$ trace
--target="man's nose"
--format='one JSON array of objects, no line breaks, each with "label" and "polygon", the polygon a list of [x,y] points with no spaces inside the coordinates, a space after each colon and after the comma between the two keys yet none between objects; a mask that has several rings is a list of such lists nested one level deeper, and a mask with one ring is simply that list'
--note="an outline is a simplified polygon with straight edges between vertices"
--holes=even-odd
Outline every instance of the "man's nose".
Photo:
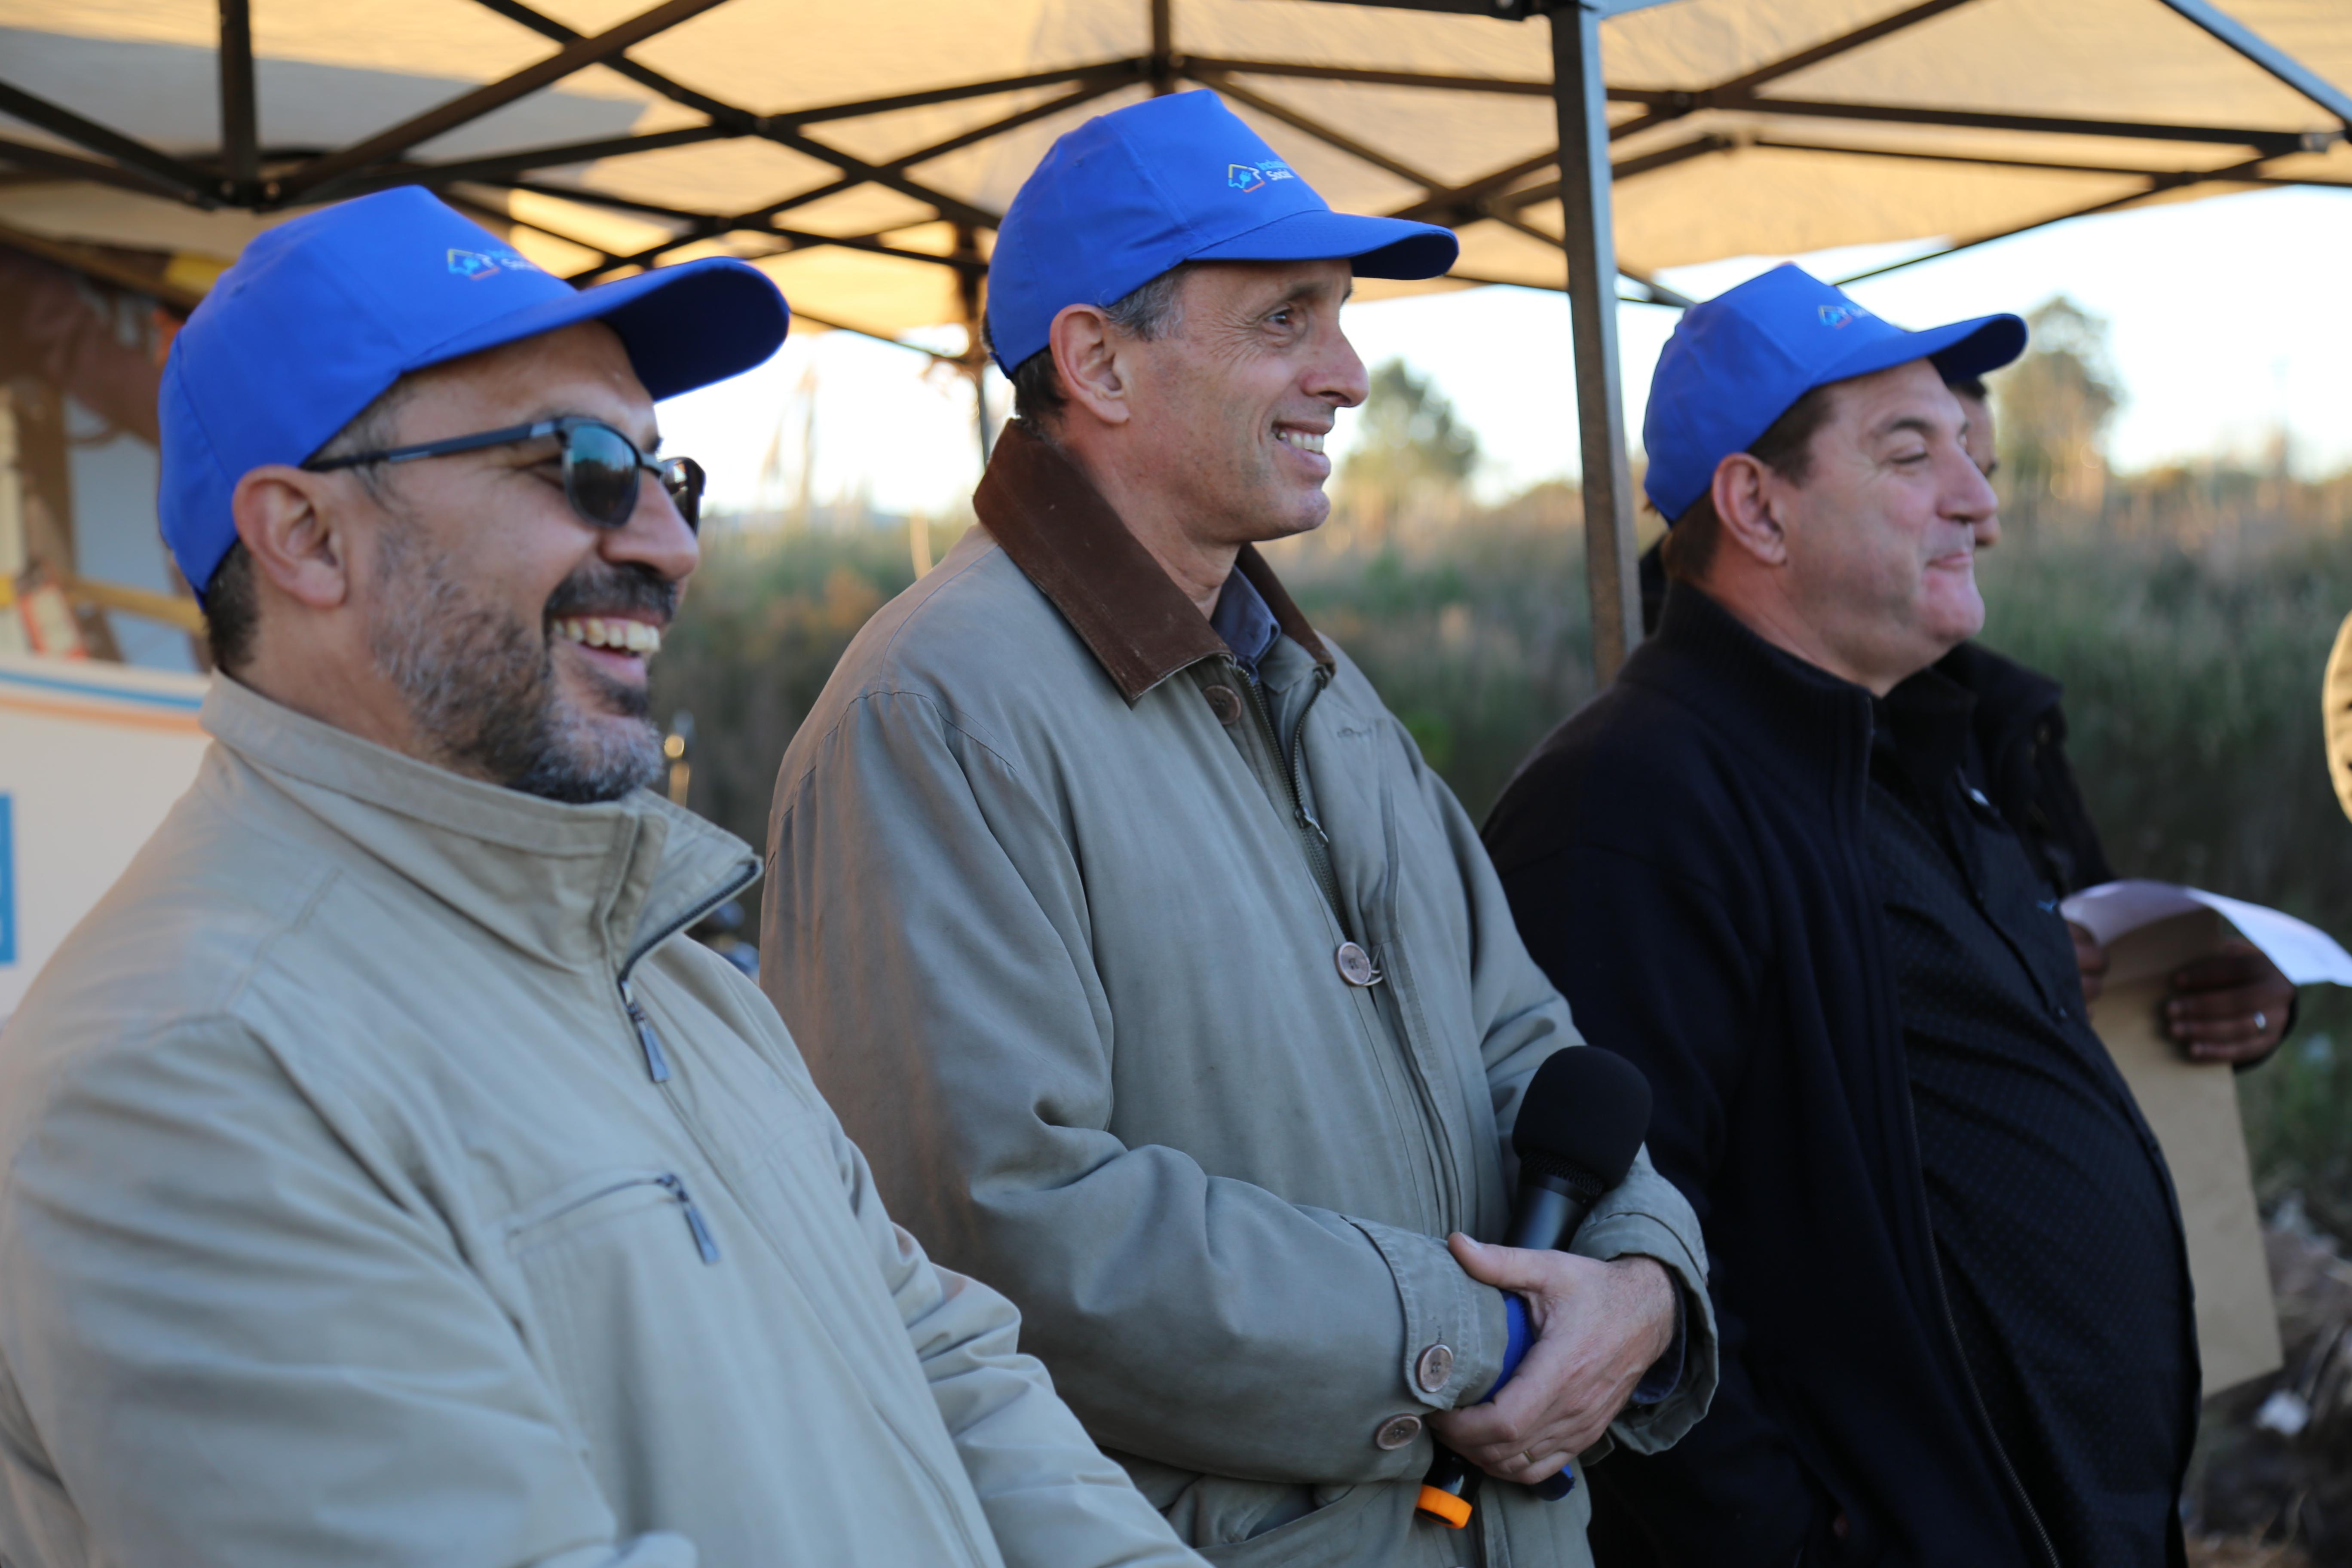
[{"label": "man's nose", "polygon": [[1979,535],[1979,546],[1993,542],[1983,536],[1989,527],[1993,539],[1999,538],[1998,498],[1985,474],[1956,443],[1940,464],[1944,483],[1944,506],[1948,516],[1967,521]]},{"label": "man's nose", "polygon": [[1314,376],[1307,389],[1311,395],[1328,400],[1337,407],[1352,408],[1362,404],[1369,393],[1368,371],[1343,331],[1335,326],[1330,335],[1330,346],[1316,363]]},{"label": "man's nose", "polygon": [[601,553],[608,562],[643,564],[670,582],[683,582],[698,565],[698,538],[665,487],[650,474],[641,474],[636,505],[625,525],[602,533]]}]

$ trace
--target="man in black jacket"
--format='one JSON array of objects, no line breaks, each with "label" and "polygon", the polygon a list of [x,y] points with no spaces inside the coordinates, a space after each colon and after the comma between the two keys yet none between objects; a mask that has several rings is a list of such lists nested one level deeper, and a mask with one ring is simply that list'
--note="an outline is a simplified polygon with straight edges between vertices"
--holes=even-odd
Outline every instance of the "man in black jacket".
[{"label": "man in black jacket", "polygon": [[[2117,878],[2075,780],[2065,747],[2068,727],[2058,681],[1970,640],[1953,649],[1934,668],[1976,697],[1973,725],[1985,774],[1984,791],[2022,846],[2040,876],[2060,898]],[[2200,1061],[2229,1062],[2242,1072],[2273,1056],[2298,1013],[2298,990],[2269,959],[2249,942],[2232,942],[2221,952],[2186,963],[2174,973],[2166,1027],[2184,1053]],[[1998,471],[1993,414],[1983,380],[1969,377],[1949,384],[1964,416],[1963,447],[1989,481]],[[1643,554],[1639,563],[1644,636],[1655,636],[1668,586],[1660,542]],[[2101,994],[2109,961],[2105,950],[2086,928],[2069,922],[2086,1004]],[[1997,512],[1979,521],[1976,535],[1979,554],[1998,543],[2001,531]]]},{"label": "man in black jacket", "polygon": [[1498,805],[1486,836],[1527,943],[1570,1000],[1590,1037],[1637,1059],[1658,1094],[1649,1148],[1706,1226],[1725,1360],[1715,1411],[1670,1456],[1614,1458],[1594,1469],[1598,1561],[1718,1568],[1820,1563],[2147,1568],[2181,1559],[2175,1502],[2193,1430],[2198,1381],[2185,1258],[2162,1156],[2084,1018],[2073,948],[2053,896],[1990,800],[1971,692],[1933,668],[1982,625],[1972,554],[1995,500],[1962,445],[1962,413],[1943,382],[1990,370],[2022,349],[2023,324],[2005,316],[1906,334],[1790,267],[1690,311],[1660,361],[1645,428],[1651,499],[1672,520],[1663,624],[1611,689],[1545,742]]}]

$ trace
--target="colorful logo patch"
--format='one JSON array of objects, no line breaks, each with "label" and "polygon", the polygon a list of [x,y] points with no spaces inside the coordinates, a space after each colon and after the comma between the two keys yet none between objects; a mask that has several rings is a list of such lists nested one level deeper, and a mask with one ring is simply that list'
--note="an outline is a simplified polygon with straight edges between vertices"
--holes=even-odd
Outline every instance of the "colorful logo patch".
[{"label": "colorful logo patch", "polygon": [[534,264],[512,250],[504,250],[487,253],[451,247],[447,253],[447,265],[450,274],[478,279],[506,271],[533,271],[541,270]]},{"label": "colorful logo patch", "polygon": [[1277,161],[1270,161],[1261,163],[1230,163],[1226,172],[1227,183],[1231,188],[1244,193],[1255,191],[1270,182],[1295,179],[1296,175],[1286,165]]},{"label": "colorful logo patch", "polygon": [[1819,307],[1819,317],[1822,323],[1832,329],[1841,329],[1857,320],[1871,317],[1873,313],[1859,305],[1850,303],[1832,305],[1826,304]]}]

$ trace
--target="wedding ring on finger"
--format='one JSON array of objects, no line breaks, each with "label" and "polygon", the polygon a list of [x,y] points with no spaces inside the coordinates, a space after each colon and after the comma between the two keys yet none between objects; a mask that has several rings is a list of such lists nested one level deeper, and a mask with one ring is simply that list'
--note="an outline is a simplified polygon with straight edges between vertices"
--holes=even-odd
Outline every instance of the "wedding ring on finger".
[{"label": "wedding ring on finger", "polygon": [[2255,1032],[2258,1036],[2265,1032],[2267,1028],[2267,1020],[2266,1014],[2261,1010],[2257,1010],[2252,1015]]}]

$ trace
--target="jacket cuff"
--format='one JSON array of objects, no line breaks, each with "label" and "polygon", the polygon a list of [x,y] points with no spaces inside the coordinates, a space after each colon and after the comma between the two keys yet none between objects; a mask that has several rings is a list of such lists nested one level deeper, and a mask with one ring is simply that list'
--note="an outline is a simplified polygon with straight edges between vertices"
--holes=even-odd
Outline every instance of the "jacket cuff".
[{"label": "jacket cuff", "polygon": [[1674,1228],[1654,1216],[1631,1210],[1598,1215],[1580,1230],[1570,1250],[1601,1260],[1642,1255],[1660,1262],[1677,1287],[1677,1311],[1684,1352],[1679,1379],[1669,1395],[1653,1405],[1627,1405],[1611,1429],[1617,1441],[1634,1453],[1655,1453],[1675,1443],[1703,1415],[1711,1402],[1718,1377],[1717,1328],[1703,1268]]},{"label": "jacket cuff", "polygon": [[1687,1314],[1685,1303],[1685,1294],[1677,1281],[1675,1290],[1675,1327],[1667,1351],[1648,1369],[1629,1397],[1630,1406],[1646,1407],[1661,1404],[1673,1394],[1680,1383],[1687,1352]]},{"label": "jacket cuff", "polygon": [[1428,1409],[1448,1409],[1474,1403],[1500,1377],[1509,1338],[1504,1292],[1469,1278],[1443,1242],[1428,1236],[1352,1217],[1350,1222],[1370,1240],[1390,1268],[1402,1310],[1403,1335],[1397,1375],[1403,1394]]}]

